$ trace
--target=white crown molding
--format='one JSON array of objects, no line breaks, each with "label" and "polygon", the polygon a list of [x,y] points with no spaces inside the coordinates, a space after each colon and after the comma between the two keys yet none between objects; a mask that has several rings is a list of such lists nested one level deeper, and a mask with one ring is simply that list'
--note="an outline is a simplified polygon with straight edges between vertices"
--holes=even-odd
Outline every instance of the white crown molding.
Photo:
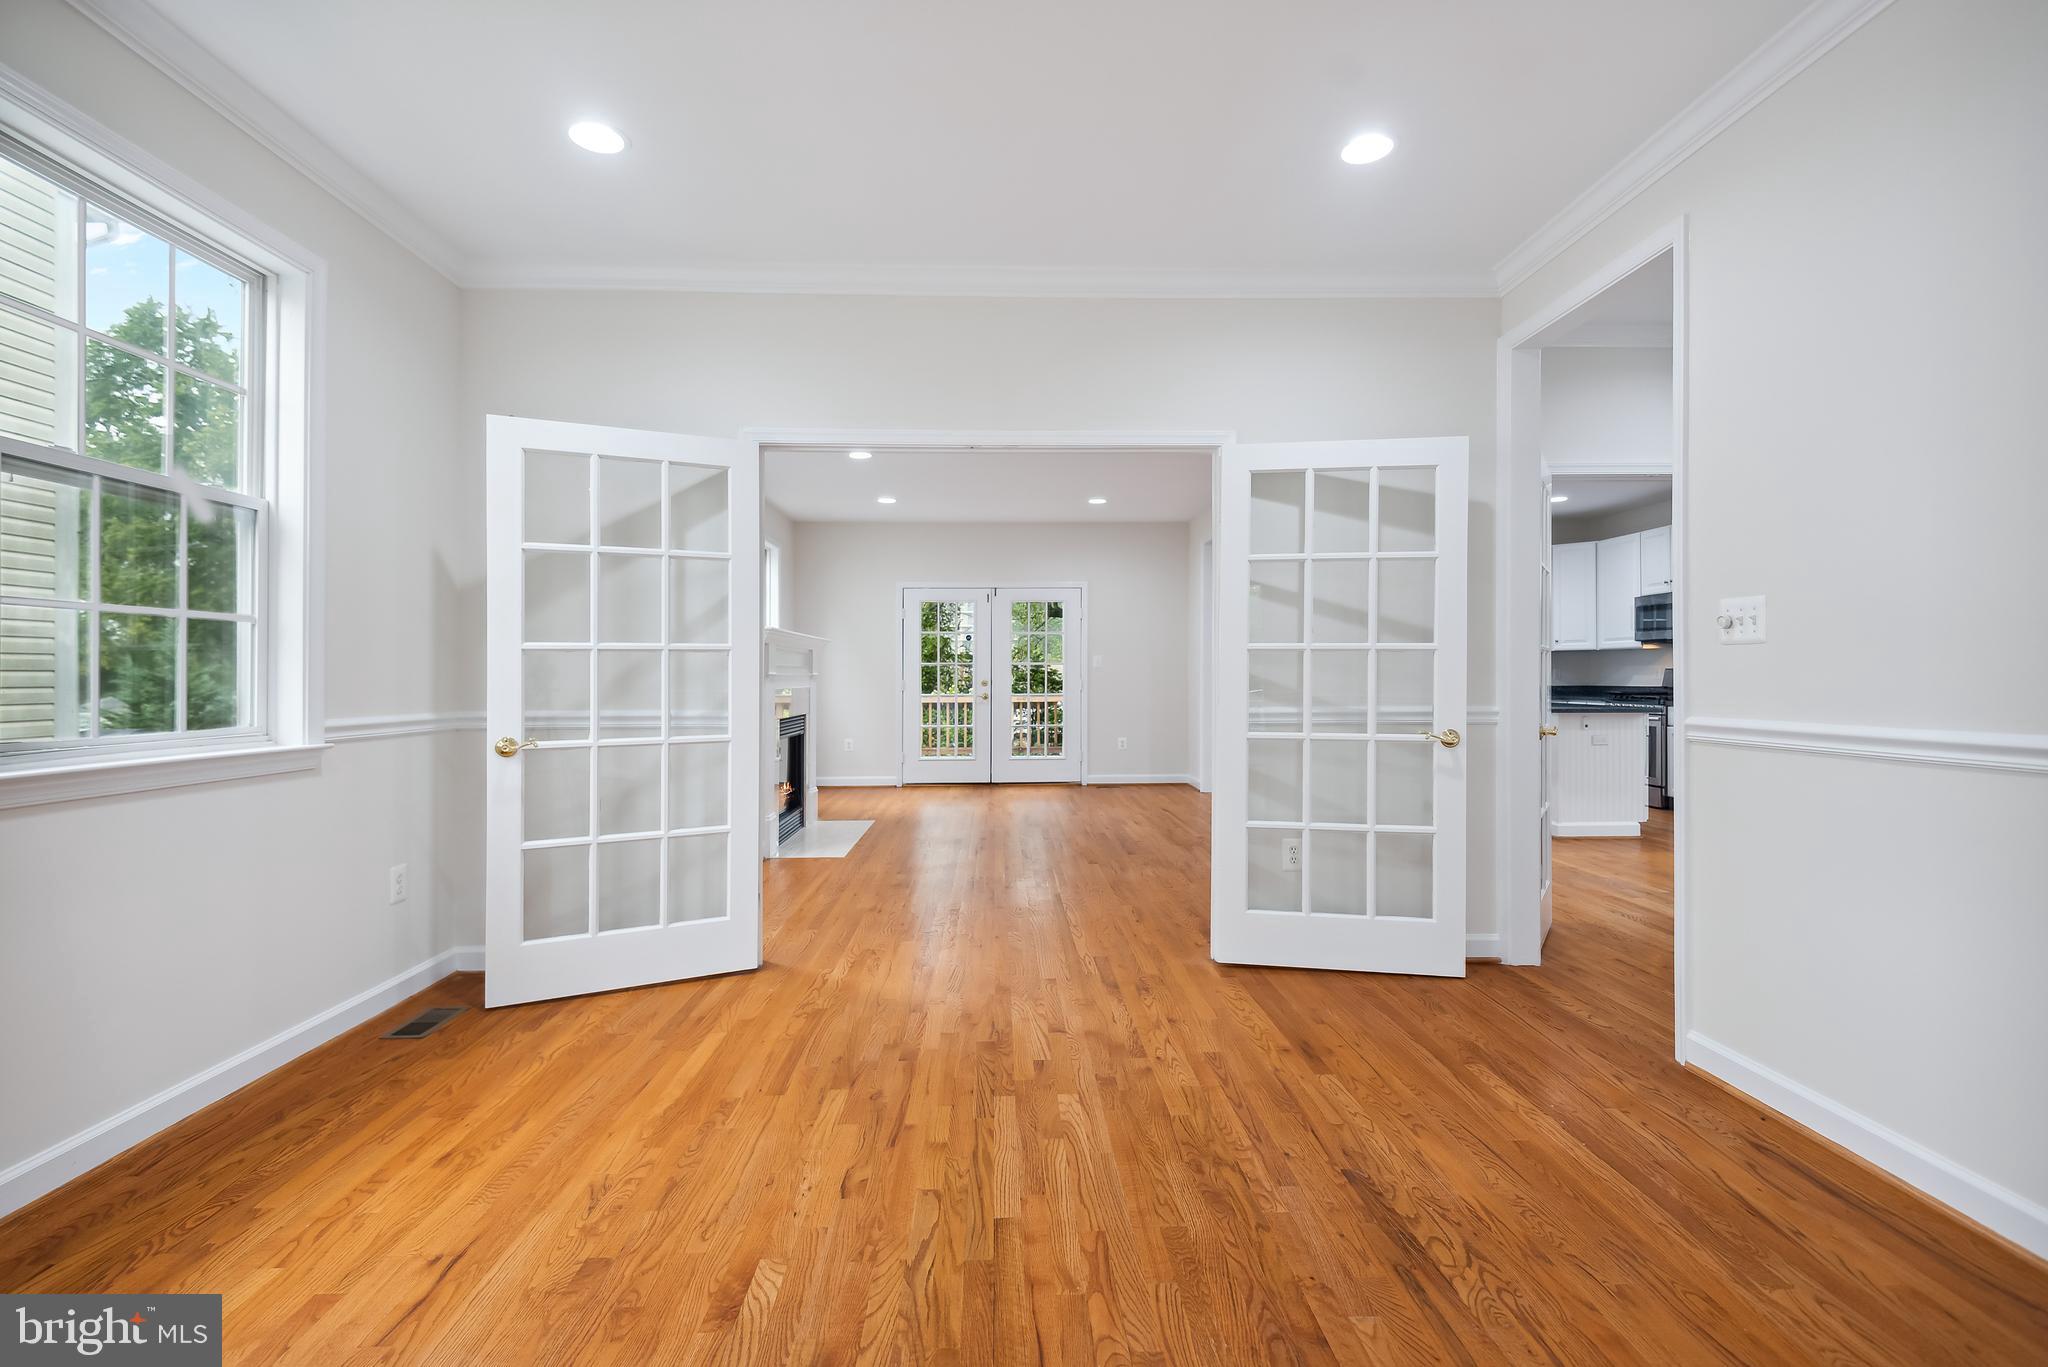
[{"label": "white crown molding", "polygon": [[1822,754],[1896,762],[2048,774],[2048,734],[1870,727],[1821,723],[1707,717],[1691,719],[1684,724],[1684,736],[1692,743]]},{"label": "white crown molding", "polygon": [[1297,299],[1496,298],[1507,293],[1883,9],[1892,0],[1818,0],[1486,273],[1388,275],[1351,272],[1283,272],[1100,268],[882,266],[826,263],[660,267],[477,261],[144,0],[67,0],[71,5],[263,146],[457,285],[465,289],[661,291],[703,293],[1012,298]]},{"label": "white crown molding", "polygon": [[464,255],[456,246],[145,0],[68,0],[73,7],[275,155],[451,281],[462,284]]},{"label": "white crown molding", "polygon": [[1500,261],[1494,271],[1497,294],[1506,295],[1600,223],[1679,165],[1739,118],[1890,5],[1893,0],[1817,0]]},{"label": "white crown molding", "polygon": [[1495,298],[1498,291],[1491,275],[1388,275],[1346,273],[1008,267],[878,266],[830,263],[786,263],[754,266],[688,267],[478,265],[462,283],[471,289],[660,291],[702,293],[1010,298],[1270,299]]},{"label": "white crown molding", "polygon": [[476,730],[484,728],[485,718],[481,711],[420,713],[334,718],[325,722],[324,739],[332,743]]}]

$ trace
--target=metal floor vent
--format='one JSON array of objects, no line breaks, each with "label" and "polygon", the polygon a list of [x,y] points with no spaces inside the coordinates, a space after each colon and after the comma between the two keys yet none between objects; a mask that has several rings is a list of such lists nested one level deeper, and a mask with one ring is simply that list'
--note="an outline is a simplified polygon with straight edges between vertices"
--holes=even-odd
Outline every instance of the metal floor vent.
[{"label": "metal floor vent", "polygon": [[417,1039],[432,1033],[466,1008],[458,1006],[443,1006],[430,1008],[384,1035],[388,1039]]}]

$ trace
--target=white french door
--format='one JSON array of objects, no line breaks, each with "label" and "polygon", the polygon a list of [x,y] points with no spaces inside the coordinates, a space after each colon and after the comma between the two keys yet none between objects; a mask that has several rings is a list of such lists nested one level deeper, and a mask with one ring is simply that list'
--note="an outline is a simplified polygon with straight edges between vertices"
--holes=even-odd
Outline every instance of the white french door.
[{"label": "white french door", "polygon": [[1082,775],[1082,591],[1074,587],[921,587],[902,590],[903,781],[907,784],[1012,782],[1023,783],[1078,782]]},{"label": "white french door", "polygon": [[1222,450],[1218,517],[1218,661],[1212,861],[1212,955],[1221,962],[1462,976],[1465,963],[1465,825],[1467,618],[1467,443],[1462,437],[1229,446]]},{"label": "white french door", "polygon": [[761,964],[759,868],[759,457],[753,442],[494,416],[487,420],[487,692],[486,1003],[495,1006],[753,968]]},{"label": "white french door", "polygon": [[992,593],[986,588],[918,588],[902,590],[903,699],[904,703],[902,779],[905,784],[987,782],[989,777],[989,729],[990,675],[987,655]]},{"label": "white french door", "polygon": [[992,675],[991,781],[1037,783],[1079,782],[1082,776],[1083,670],[1082,593],[1078,588],[1000,588],[994,591],[993,655],[998,664]]}]

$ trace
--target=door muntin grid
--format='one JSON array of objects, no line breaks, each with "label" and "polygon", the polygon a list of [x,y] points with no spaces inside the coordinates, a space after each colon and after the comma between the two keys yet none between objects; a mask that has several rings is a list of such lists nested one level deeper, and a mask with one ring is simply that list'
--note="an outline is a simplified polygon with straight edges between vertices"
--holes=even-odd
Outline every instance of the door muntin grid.
[{"label": "door muntin grid", "polygon": [[1067,629],[1069,618],[1064,600],[1050,598],[1017,600],[1010,604],[1008,625],[1010,685],[1009,756],[1014,759],[1065,759]]},{"label": "door muntin grid", "polygon": [[530,449],[524,452],[521,685],[522,734],[536,745],[522,754],[522,937],[527,943],[642,931],[731,917],[727,851],[731,837],[732,581],[730,482],[727,469],[640,457]]},{"label": "door muntin grid", "polygon": [[1437,746],[1423,733],[1435,729],[1437,643],[1435,466],[1387,466],[1260,471],[1251,474],[1249,563],[1246,852],[1248,909],[1256,913],[1415,921],[1434,920]]},{"label": "door muntin grid", "polygon": [[918,716],[919,758],[925,760],[970,760],[976,757],[977,700],[983,686],[975,631],[978,602],[970,599],[921,598],[917,605],[919,711]]}]

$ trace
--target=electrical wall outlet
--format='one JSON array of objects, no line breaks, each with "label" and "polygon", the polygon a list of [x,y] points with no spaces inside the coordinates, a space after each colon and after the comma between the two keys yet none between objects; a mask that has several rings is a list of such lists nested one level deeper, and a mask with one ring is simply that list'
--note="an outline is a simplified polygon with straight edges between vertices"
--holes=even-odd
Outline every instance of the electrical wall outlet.
[{"label": "electrical wall outlet", "polygon": [[1283,843],[1283,866],[1290,870],[1297,870],[1301,868],[1302,854],[1302,842],[1298,839],[1289,839]]},{"label": "electrical wall outlet", "polygon": [[1129,749],[1129,742],[1127,737],[1119,737],[1117,740],[1117,749],[1121,752]]},{"label": "electrical wall outlet", "polygon": [[388,873],[388,904],[395,905],[405,901],[408,895],[408,866],[402,863],[391,866]]},{"label": "electrical wall outlet", "polygon": [[844,739],[843,747],[846,752],[852,752],[855,747],[855,742],[853,738],[848,737]]},{"label": "electrical wall outlet", "polygon": [[1723,599],[1716,620],[1720,642],[1728,644],[1761,643],[1765,641],[1765,598],[1761,595]]}]

